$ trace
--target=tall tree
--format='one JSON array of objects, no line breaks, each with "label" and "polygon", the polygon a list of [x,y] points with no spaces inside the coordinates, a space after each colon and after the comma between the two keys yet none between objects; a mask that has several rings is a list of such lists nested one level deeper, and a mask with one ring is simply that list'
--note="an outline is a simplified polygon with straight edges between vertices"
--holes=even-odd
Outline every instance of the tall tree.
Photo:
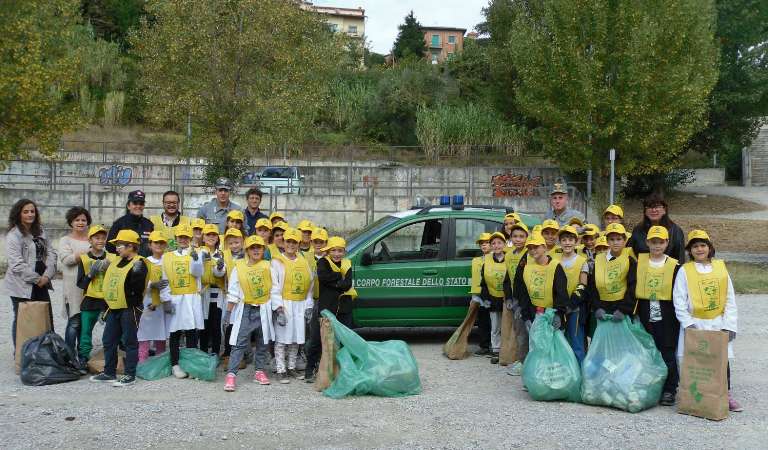
[{"label": "tall tree", "polygon": [[546,152],[566,169],[577,170],[605,167],[609,148],[617,149],[619,172],[627,175],[669,171],[692,134],[703,128],[708,96],[716,80],[717,50],[713,37],[715,18],[712,0],[614,0],[544,0],[534,1],[498,0],[504,8],[489,8],[488,24],[493,39],[500,47],[491,60],[495,73],[504,76],[512,83],[515,104],[523,114],[538,124],[532,133]]},{"label": "tall tree", "polygon": [[81,0],[81,11],[84,19],[90,23],[94,30],[97,37],[112,42],[116,42],[125,51],[128,45],[127,39],[129,31],[139,26],[141,19],[146,13],[144,7],[146,0]]},{"label": "tall tree", "polygon": [[157,0],[148,2],[146,8],[154,21],[143,26],[130,40],[141,62],[143,86],[148,103],[148,116],[154,123],[181,126],[190,114],[194,127],[192,148],[196,155],[211,157],[223,167],[236,167],[239,160],[269,145],[302,143],[322,102],[332,69],[340,62],[341,44],[323,21],[314,14],[300,9],[293,3],[280,0]]},{"label": "tall tree", "polygon": [[0,4],[0,164],[8,159],[26,157],[28,152],[21,146],[28,140],[34,140],[43,154],[54,154],[63,132],[76,126],[78,119],[73,98],[77,83],[79,56],[77,49],[73,48],[74,38],[78,31],[78,0],[33,0],[17,2],[3,0]]},{"label": "tall tree", "polygon": [[396,59],[401,59],[409,57],[414,57],[420,59],[424,57],[427,51],[427,47],[424,38],[424,33],[421,25],[415,17],[413,11],[411,11],[405,18],[403,23],[398,26],[399,32],[394,45],[393,53]]}]

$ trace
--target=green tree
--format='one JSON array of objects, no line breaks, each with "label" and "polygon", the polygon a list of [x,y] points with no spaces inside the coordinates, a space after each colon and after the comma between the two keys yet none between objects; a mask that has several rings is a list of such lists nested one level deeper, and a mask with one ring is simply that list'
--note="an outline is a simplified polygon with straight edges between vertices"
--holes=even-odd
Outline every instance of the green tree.
[{"label": "green tree", "polygon": [[716,80],[718,54],[713,35],[715,14],[712,1],[680,0],[673,2],[658,0],[542,0],[531,2],[512,0],[496,0],[488,9],[487,25],[496,48],[491,61],[495,75],[512,83],[514,104],[528,120],[535,124],[533,135],[547,154],[567,169],[575,171],[605,167],[609,149],[616,148],[619,173],[628,175],[667,172],[691,136],[703,127],[708,95]]},{"label": "green tree", "polygon": [[394,44],[393,54],[397,60],[399,60],[410,57],[420,59],[424,57],[427,51],[426,44],[424,40],[424,33],[421,25],[414,16],[413,11],[411,11],[405,18],[403,23],[398,26],[399,32]]},{"label": "green tree", "polygon": [[495,92],[494,85],[490,70],[491,66],[487,40],[466,39],[464,43],[463,51],[449,60],[447,65],[449,74],[455,79],[459,90],[458,94],[462,100],[476,102],[492,103]]},{"label": "green tree", "polygon": [[158,0],[147,3],[146,10],[154,18],[152,23],[144,22],[140,29],[130,40],[141,63],[143,87],[148,104],[147,115],[155,124],[182,127],[190,114],[193,124],[192,153],[199,156],[210,156],[224,167],[236,167],[243,159],[267,146],[302,143],[323,101],[331,73],[341,60],[342,44],[317,16],[282,0]]},{"label": "green tree", "polygon": [[127,37],[130,31],[138,27],[142,18],[147,14],[144,8],[146,0],[81,0],[81,12],[85,20],[93,27],[96,37],[108,41],[117,43],[124,52],[128,47]]},{"label": "green tree", "polygon": [[73,47],[74,37],[78,30],[78,2],[74,0],[31,0],[22,2],[10,1],[0,1],[0,161],[25,157],[29,154],[21,145],[28,141],[34,140],[43,154],[51,155],[55,152],[62,133],[75,127],[78,122],[76,104],[73,100],[78,78],[79,52]]}]

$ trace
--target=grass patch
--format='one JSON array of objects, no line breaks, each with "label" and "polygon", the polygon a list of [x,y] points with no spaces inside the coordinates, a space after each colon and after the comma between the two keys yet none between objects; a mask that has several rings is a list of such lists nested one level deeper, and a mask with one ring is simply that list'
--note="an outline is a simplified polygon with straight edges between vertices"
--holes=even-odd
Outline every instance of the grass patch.
[{"label": "grass patch", "polygon": [[768,277],[766,277],[768,269],[768,265],[764,264],[760,264],[739,262],[727,262],[727,268],[733,282],[734,288],[738,294],[764,294],[768,293]]}]

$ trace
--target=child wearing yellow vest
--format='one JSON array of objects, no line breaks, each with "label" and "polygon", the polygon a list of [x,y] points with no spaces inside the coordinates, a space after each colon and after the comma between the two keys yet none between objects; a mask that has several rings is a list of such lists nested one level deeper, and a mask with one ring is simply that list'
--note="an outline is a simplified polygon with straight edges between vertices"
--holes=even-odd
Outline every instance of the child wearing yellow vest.
[{"label": "child wearing yellow vest", "polygon": [[272,312],[269,304],[270,300],[272,279],[270,263],[262,259],[267,243],[259,236],[250,236],[245,240],[246,258],[236,261],[229,277],[226,308],[222,320],[222,328],[226,328],[232,319],[232,331],[229,343],[234,347],[228,362],[224,390],[230,392],[235,391],[236,385],[237,373],[246,351],[250,346],[252,333],[258,334],[253,344],[255,371],[253,381],[262,385],[271,384],[265,372],[269,361],[268,343],[273,339]]},{"label": "child wearing yellow vest", "polygon": [[167,234],[160,231],[152,231],[149,237],[149,248],[152,254],[144,259],[148,269],[148,282],[143,301],[143,310],[137,334],[138,344],[138,362],[141,363],[149,357],[150,344],[154,343],[156,354],[164,353],[168,336],[166,325],[165,311],[170,309],[171,305],[170,291],[168,287],[168,280],[163,278],[163,269],[162,264],[163,256],[167,248]]},{"label": "child wearing yellow vest", "polygon": [[79,358],[83,366],[88,363],[92,349],[92,333],[101,313],[107,309],[104,300],[103,286],[104,274],[111,263],[117,259],[116,255],[105,252],[107,232],[101,225],[94,225],[89,228],[88,234],[90,245],[89,252],[81,256],[78,265],[77,286],[83,290],[84,297],[81,306],[81,326],[79,344]]},{"label": "child wearing yellow vest", "polygon": [[657,348],[661,354],[667,366],[668,372],[662,393],[660,404],[666,406],[674,406],[679,379],[676,356],[680,325],[676,317],[672,296],[674,282],[680,267],[677,260],[666,255],[665,251],[669,242],[669,232],[664,226],[652,226],[648,231],[646,240],[650,253],[641,253],[638,258],[636,291],[637,305],[637,314],[644,327],[653,338]]},{"label": "child wearing yellow vest", "polygon": [[501,313],[504,306],[504,300],[512,298],[512,288],[506,258],[506,238],[502,232],[495,232],[490,236],[491,252],[484,256],[480,272],[480,297],[483,302],[483,306],[489,311],[490,317],[491,363],[494,364],[498,363],[498,355],[501,345]]},{"label": "child wearing yellow vest", "polygon": [[540,233],[546,244],[547,250],[547,254],[555,260],[559,260],[562,251],[557,244],[558,242],[558,234],[560,227],[556,220],[549,219],[543,221],[541,225],[541,229]]},{"label": "child wearing yellow vest", "polygon": [[275,211],[269,215],[269,219],[273,226],[273,227],[276,225],[281,222],[285,222],[285,216],[283,213]]},{"label": "child wearing yellow vest", "polygon": [[[471,264],[470,292],[471,302],[476,302],[479,306],[484,306],[484,300],[480,297],[481,289],[481,272],[484,256],[491,252],[491,246],[490,242],[491,234],[486,232],[480,234],[476,241],[482,255],[473,258]],[[475,352],[475,356],[486,356],[491,357],[491,346],[490,335],[491,329],[490,314],[487,307],[481,307],[478,310],[476,322],[478,327],[480,339],[479,344],[479,349]]]},{"label": "child wearing yellow vest", "polygon": [[[246,257],[243,248],[244,238],[240,230],[234,228],[230,228],[225,232],[224,237],[226,248],[223,252],[223,257],[225,264],[226,279],[225,286],[227,286],[233,270],[237,261]],[[231,326],[229,327],[224,327],[224,351],[222,355],[222,365],[227,365],[231,352],[231,346],[229,343],[230,340]]]},{"label": "child wearing yellow vest", "polygon": [[[689,233],[686,248],[690,261],[683,265],[675,281],[673,292],[673,299],[676,316],[680,323],[680,330],[677,351],[678,363],[684,353],[684,331],[691,328],[705,330],[719,330],[729,333],[728,358],[733,359],[733,344],[738,330],[737,325],[738,314],[733,284],[724,262],[715,258],[715,249],[707,233],[703,230],[694,230]],[[728,367],[729,409],[734,412],[740,412],[744,409],[733,397],[731,391],[730,361]]]},{"label": "child wearing yellow vest", "polygon": [[566,336],[580,365],[585,356],[587,344],[585,326],[588,320],[588,311],[585,292],[590,270],[586,256],[576,253],[576,245],[578,238],[578,232],[573,226],[567,225],[559,230],[558,235],[559,244],[563,251],[560,262],[565,272],[567,279],[567,293],[569,300],[567,312]]},{"label": "child wearing yellow vest", "polygon": [[514,245],[512,241],[512,234],[513,230],[512,227],[516,224],[521,222],[518,213],[509,213],[505,215],[503,225],[500,231],[505,235],[507,242],[507,247],[512,248]]},{"label": "child wearing yellow vest", "polygon": [[[119,231],[114,239],[109,242],[115,246],[120,259],[109,265],[104,275],[103,287],[104,299],[108,307],[106,314],[103,339],[105,362],[103,372],[91,377],[90,381],[110,383],[116,387],[128,386],[135,383],[135,375],[138,362],[138,349],[137,332],[142,311],[142,301],[147,284],[148,270],[143,258],[138,255],[140,239],[136,231],[124,229]],[[116,372],[118,357],[117,351],[119,342],[124,346],[126,355],[124,361],[124,375],[117,379]]]},{"label": "child wearing yellow vest", "polygon": [[609,248],[609,252],[599,253],[595,258],[595,266],[594,271],[589,278],[588,293],[594,315],[597,320],[602,320],[605,314],[611,314],[614,321],[622,321],[625,315],[634,315],[636,302],[635,294],[636,286],[636,260],[625,251],[626,237],[626,232],[622,224],[612,223],[606,227],[605,236]]},{"label": "child wearing yellow vest", "polygon": [[314,276],[309,263],[298,251],[301,238],[300,232],[295,229],[290,229],[285,232],[285,249],[281,255],[274,255],[271,262],[272,276],[271,306],[277,315],[277,322],[275,326],[275,363],[280,383],[285,384],[290,382],[290,377],[303,379],[304,375],[296,372],[296,365],[299,346],[305,343],[305,323],[311,316],[313,304],[313,288]]},{"label": "child wearing yellow vest", "polygon": [[201,278],[204,272],[203,261],[196,249],[190,247],[192,236],[191,227],[179,226],[176,231],[177,245],[177,250],[165,254],[163,258],[163,278],[168,280],[173,311],[168,317],[168,323],[170,355],[173,374],[177,379],[187,378],[187,374],[179,365],[180,343],[182,335],[185,339],[185,343],[188,348],[197,348],[198,330],[204,329],[204,320],[200,294],[201,288]]},{"label": "child wearing yellow vest", "polygon": [[[254,229],[254,235],[260,236],[266,244],[270,244],[272,237],[272,223],[266,218],[261,218],[256,221]],[[271,253],[269,248],[265,248],[265,253],[263,259],[268,261],[271,260]]]},{"label": "child wearing yellow vest", "polygon": [[301,220],[297,226],[297,230],[301,231],[302,237],[302,241],[301,239],[299,250],[304,253],[311,253],[313,249],[311,239],[311,235],[315,228],[315,225],[310,221],[305,219]]},{"label": "child wearing yellow vest", "polygon": [[199,218],[195,218],[191,220],[191,225],[193,232],[192,244],[190,245],[194,248],[197,248],[203,245],[202,231],[206,223],[204,219]]},{"label": "child wearing yellow vest", "polygon": [[219,241],[218,226],[208,223],[203,230],[203,246],[199,247],[204,269],[201,281],[202,288],[201,297],[204,320],[204,329],[199,334],[199,347],[202,351],[218,356],[221,349],[221,320],[222,310],[225,306],[226,268],[223,254],[219,248]]},{"label": "child wearing yellow vest", "polygon": [[[512,332],[509,337],[514,339],[518,342],[528,343],[528,334],[521,316],[519,307],[514,298],[514,281],[517,269],[520,264],[525,262],[527,253],[526,244],[529,235],[529,231],[526,225],[522,222],[518,222],[510,227],[510,238],[508,242],[512,244],[508,249],[506,258],[508,270],[508,275],[512,283],[513,290],[511,299],[507,299],[505,306],[508,310],[512,311],[514,315],[513,319]],[[513,361],[507,373],[513,376],[519,376],[522,372],[522,364],[527,354],[527,345],[517,345],[517,360]],[[505,344],[502,338],[502,346]]]},{"label": "child wearing yellow vest", "polygon": [[270,254],[273,258],[277,255],[283,252],[285,244],[284,239],[284,232],[290,228],[288,224],[282,221],[276,222],[278,223],[273,223],[272,234],[272,238],[270,243],[268,247]]}]

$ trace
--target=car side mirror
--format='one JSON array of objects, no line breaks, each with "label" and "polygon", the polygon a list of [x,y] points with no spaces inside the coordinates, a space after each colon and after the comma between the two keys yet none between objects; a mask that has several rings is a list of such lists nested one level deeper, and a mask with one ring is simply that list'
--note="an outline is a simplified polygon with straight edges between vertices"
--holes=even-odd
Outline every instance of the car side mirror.
[{"label": "car side mirror", "polygon": [[372,254],[368,253],[363,253],[361,256],[361,265],[364,266],[369,266],[373,264]]}]

